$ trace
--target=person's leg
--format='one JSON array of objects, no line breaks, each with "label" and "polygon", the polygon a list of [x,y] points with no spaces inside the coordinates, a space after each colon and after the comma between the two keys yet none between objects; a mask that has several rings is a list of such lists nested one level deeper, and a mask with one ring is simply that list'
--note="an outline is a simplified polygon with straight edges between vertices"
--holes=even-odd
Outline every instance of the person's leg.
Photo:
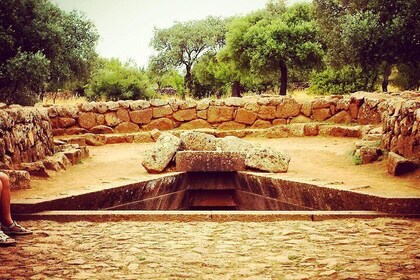
[{"label": "person's leg", "polygon": [[[0,246],[12,246],[16,244],[16,242],[15,240],[11,238],[7,235],[0,229]],[[4,181],[0,180],[0,209],[3,206],[1,201],[3,189],[3,182]],[[0,172],[0,175],[4,174]]]},{"label": "person's leg", "polygon": [[2,185],[2,186],[0,194],[0,199],[1,223],[4,225],[10,226],[13,222],[11,215],[10,206],[10,199],[11,201],[10,192],[10,181],[8,176],[4,173],[0,172],[0,181]]},{"label": "person's leg", "polygon": [[2,188],[0,192],[0,207],[1,215],[0,219],[1,223],[1,228],[3,232],[9,235],[22,235],[31,234],[32,232],[26,229],[18,224],[12,219],[11,214],[10,204],[11,200],[10,191],[10,181],[8,176],[0,171],[0,181],[2,185]]}]

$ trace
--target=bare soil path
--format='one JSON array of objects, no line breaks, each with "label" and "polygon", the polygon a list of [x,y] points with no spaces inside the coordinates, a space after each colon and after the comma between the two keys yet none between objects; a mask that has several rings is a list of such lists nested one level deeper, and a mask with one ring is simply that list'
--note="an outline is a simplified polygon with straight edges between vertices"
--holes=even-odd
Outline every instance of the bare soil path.
[{"label": "bare soil path", "polygon": [[[388,174],[386,168],[386,161],[365,165],[355,165],[350,154],[356,139],[346,138],[305,137],[305,138],[265,139],[246,139],[249,141],[281,150],[287,150],[292,157],[288,173],[284,174],[274,174],[270,176],[317,182],[322,181],[332,187],[342,189],[350,189],[365,193],[369,193],[392,197],[420,197],[420,171],[401,177],[394,177]],[[151,179],[165,175],[149,175],[141,165],[142,158],[145,151],[153,147],[153,143],[149,144],[117,144],[98,147],[89,147],[91,156],[80,164],[69,167],[67,171],[63,171],[55,174],[49,179],[32,179],[32,189],[14,191],[12,195],[14,201],[34,201],[44,198],[64,196],[121,185],[122,184]]]}]

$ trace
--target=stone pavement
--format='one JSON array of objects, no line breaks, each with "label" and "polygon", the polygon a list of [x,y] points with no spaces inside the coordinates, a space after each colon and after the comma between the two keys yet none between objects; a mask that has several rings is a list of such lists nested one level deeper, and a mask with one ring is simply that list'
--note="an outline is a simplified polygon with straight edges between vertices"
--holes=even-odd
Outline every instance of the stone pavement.
[{"label": "stone pavement", "polygon": [[35,230],[34,236],[18,238],[18,246],[9,248],[0,248],[0,279],[420,279],[420,220],[386,219],[364,220],[350,219],[315,222],[289,221],[266,223],[242,223],[238,222],[220,223],[134,222],[101,222],[95,223],[83,222],[60,223],[48,221],[34,221],[21,223]]}]

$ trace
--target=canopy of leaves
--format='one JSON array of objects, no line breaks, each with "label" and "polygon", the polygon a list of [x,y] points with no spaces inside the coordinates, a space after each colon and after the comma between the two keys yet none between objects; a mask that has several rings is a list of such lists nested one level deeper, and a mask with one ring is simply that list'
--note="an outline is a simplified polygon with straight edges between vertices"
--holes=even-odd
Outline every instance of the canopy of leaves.
[{"label": "canopy of leaves", "polygon": [[[238,70],[242,72],[249,71],[262,75],[275,73],[282,76],[284,83],[287,83],[287,72],[288,68],[293,69],[304,68],[311,69],[321,63],[323,51],[320,43],[317,38],[316,30],[312,16],[311,4],[299,4],[286,8],[283,1],[277,2],[270,2],[265,10],[253,13],[245,17],[234,20],[229,26],[226,39],[227,45],[225,50],[230,58],[235,63]],[[281,94],[286,94],[284,89]],[[285,84],[281,85],[285,89]]]},{"label": "canopy of leaves", "polygon": [[161,66],[161,69],[167,67],[184,67],[186,72],[185,79],[186,87],[191,90],[192,80],[191,71],[193,66],[197,61],[201,55],[211,50],[215,50],[221,47],[224,43],[226,23],[219,18],[209,17],[204,20],[198,20],[181,23],[180,21],[171,27],[164,29],[155,29],[153,38],[150,45],[157,51],[157,55],[152,60],[155,66]]},{"label": "canopy of leaves", "polygon": [[84,16],[76,12],[65,13],[47,0],[2,0],[0,6],[0,98],[7,102],[26,103],[33,99],[34,93],[43,92],[47,87],[56,89],[68,82],[80,79],[87,79],[93,66],[96,56],[95,47],[98,36],[92,23],[84,18]]},{"label": "canopy of leaves", "polygon": [[384,79],[388,79],[392,65],[420,61],[420,0],[367,0],[363,1],[349,0],[315,0],[315,13],[322,37],[328,48],[328,59],[331,65],[340,67],[346,64],[360,66],[365,73],[373,72],[372,79],[377,79],[379,70]]},{"label": "canopy of leaves", "polygon": [[93,75],[89,83],[86,94],[89,99],[95,100],[99,99],[114,100],[126,100],[149,99],[155,95],[151,88],[149,80],[146,74],[130,62],[123,64],[117,59],[102,59],[100,65]]}]

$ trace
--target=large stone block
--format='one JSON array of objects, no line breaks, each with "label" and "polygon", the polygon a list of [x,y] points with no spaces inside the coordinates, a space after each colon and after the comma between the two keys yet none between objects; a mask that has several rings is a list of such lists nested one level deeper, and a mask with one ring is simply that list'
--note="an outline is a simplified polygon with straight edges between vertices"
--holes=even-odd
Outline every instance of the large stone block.
[{"label": "large stone block", "polygon": [[415,162],[407,159],[395,153],[391,152],[388,155],[387,167],[388,171],[391,175],[398,176],[411,172],[418,168],[418,163]]},{"label": "large stone block", "polygon": [[234,116],[235,109],[234,107],[218,106],[209,106],[207,120],[210,123],[215,123],[220,122],[229,121],[233,120]]},{"label": "large stone block", "polygon": [[264,106],[261,106],[258,113],[258,117],[261,119],[266,120],[271,120],[275,118],[276,118],[276,106],[268,106],[262,105]]},{"label": "large stone block", "polygon": [[109,112],[105,114],[105,123],[107,126],[114,127],[118,125],[121,121],[117,116],[115,112]]},{"label": "large stone block", "polygon": [[174,123],[171,119],[165,118],[161,118],[159,119],[153,120],[148,124],[143,126],[143,129],[147,131],[150,131],[155,129],[162,130],[170,130],[174,129]]},{"label": "large stone block", "polygon": [[181,133],[180,137],[182,144],[182,148],[185,150],[208,151],[215,151],[216,149],[216,137],[212,135],[204,133],[199,132],[195,132],[189,131],[190,132],[185,132]]},{"label": "large stone block", "polygon": [[253,124],[256,120],[258,115],[252,111],[243,108],[239,108],[241,109],[238,109],[235,119],[236,122],[240,123],[249,124],[249,125]]},{"label": "large stone block", "polygon": [[169,133],[162,133],[154,146],[153,150],[149,151],[145,154],[144,159],[142,163],[143,167],[150,173],[159,173],[163,171],[169,164],[173,158],[175,154],[180,147],[182,141],[177,137]]},{"label": "large stone block", "polygon": [[276,118],[288,118],[298,116],[300,112],[302,105],[300,104],[295,100],[291,98],[284,98],[281,103],[277,106],[276,114]]},{"label": "large stone block", "polygon": [[79,115],[78,122],[79,126],[86,129],[89,129],[95,126],[96,124],[96,117],[95,113],[91,112],[83,113],[82,111]]},{"label": "large stone block", "polygon": [[250,168],[274,173],[287,172],[288,170],[289,163],[291,159],[289,153],[276,151],[270,148],[262,147],[252,147],[248,152],[246,156],[246,166]]},{"label": "large stone block", "polygon": [[224,172],[241,171],[245,170],[245,158],[243,154],[235,152],[228,152],[206,151],[181,151],[176,153],[176,170],[180,172],[181,171],[194,172]]},{"label": "large stone block", "polygon": [[5,170],[1,169],[0,172],[2,172],[9,176],[10,182],[10,189],[12,190],[23,189],[27,189],[31,188],[30,181],[30,176],[29,172],[20,170]]},{"label": "large stone block", "polygon": [[195,108],[191,108],[193,109],[188,109],[180,110],[174,113],[173,114],[173,118],[178,121],[184,122],[185,121],[189,121],[197,118],[197,113]]},{"label": "large stone block", "polygon": [[315,121],[324,121],[332,116],[331,112],[329,108],[323,108],[321,109],[313,109],[312,111],[313,117]]},{"label": "large stone block", "polygon": [[164,106],[153,108],[153,118],[159,118],[168,116],[172,114],[173,112],[173,111],[170,105],[166,105]]},{"label": "large stone block", "polygon": [[153,115],[153,111],[151,108],[147,108],[149,109],[131,111],[129,114],[130,114],[130,118],[133,123],[140,124],[147,124],[151,122]]},{"label": "large stone block", "polygon": [[115,132],[120,133],[127,133],[138,132],[140,129],[138,125],[134,123],[130,122],[124,122],[115,127]]},{"label": "large stone block", "polygon": [[123,108],[119,108],[116,113],[118,119],[122,122],[129,122],[130,120],[129,111],[127,109]]},{"label": "large stone block", "polygon": [[66,117],[60,117],[58,120],[58,126],[61,128],[67,128],[73,126],[75,123],[76,125],[76,120],[74,118]]}]

